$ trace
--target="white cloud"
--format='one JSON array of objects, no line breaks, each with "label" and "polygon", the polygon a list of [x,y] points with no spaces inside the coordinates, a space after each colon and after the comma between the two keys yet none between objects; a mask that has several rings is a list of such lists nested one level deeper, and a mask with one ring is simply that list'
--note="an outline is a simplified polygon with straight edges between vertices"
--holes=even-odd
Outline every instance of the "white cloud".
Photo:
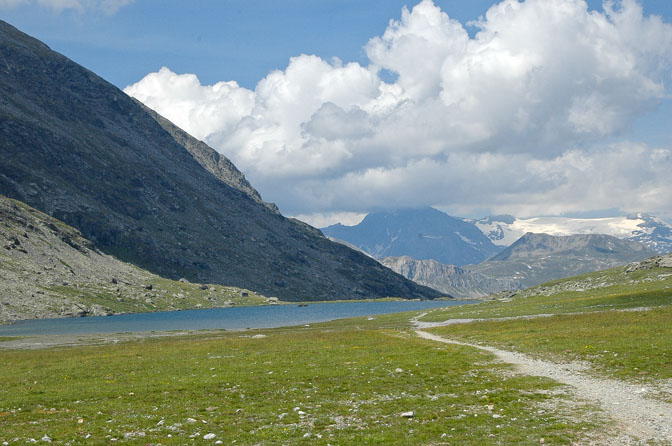
[{"label": "white cloud", "polygon": [[326,213],[322,213],[302,214],[296,215],[293,217],[318,228],[323,228],[332,224],[335,222],[339,222],[344,225],[349,226],[353,226],[358,224],[366,217],[367,213],[342,212],[338,213]]},{"label": "white cloud", "polygon": [[115,14],[120,8],[133,2],[135,0],[0,0],[0,8],[13,8],[23,6],[38,5],[45,8],[50,9],[58,13],[67,10],[73,10],[81,13],[88,10],[99,11],[109,15]]},{"label": "white cloud", "polygon": [[[624,0],[616,7],[606,6],[604,11],[589,11],[584,0],[506,0],[491,7],[478,25],[480,31],[471,39],[463,27],[429,0],[424,0],[409,11],[405,7],[399,20],[392,20],[382,36],[372,38],[364,47],[371,63],[367,66],[306,55],[291,58],[286,69],[272,72],[251,91],[231,81],[203,86],[193,74],[176,74],[165,67],[124,90],[231,158],[266,198],[277,202],[285,213],[325,220],[327,214],[360,213],[374,207],[433,205],[467,214],[480,209],[529,215],[612,208],[653,211],[672,208],[663,191],[671,167],[669,151],[635,143],[614,143],[634,121],[668,97],[672,70],[672,26],[656,17],[644,17],[641,6],[633,0]],[[387,84],[380,77],[381,68],[399,74],[395,81]]]}]

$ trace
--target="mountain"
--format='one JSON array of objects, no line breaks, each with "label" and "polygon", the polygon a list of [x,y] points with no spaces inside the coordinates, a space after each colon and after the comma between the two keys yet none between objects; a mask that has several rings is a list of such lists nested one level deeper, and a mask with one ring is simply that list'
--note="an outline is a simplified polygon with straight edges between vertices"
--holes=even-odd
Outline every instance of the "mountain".
[{"label": "mountain", "polygon": [[0,322],[20,319],[114,314],[119,313],[229,306],[233,305],[273,303],[273,301],[245,290],[217,285],[192,284],[164,279],[101,252],[77,230],[21,202],[0,196]]},{"label": "mountain", "polygon": [[451,216],[432,208],[423,208],[370,213],[356,226],[333,225],[321,230],[326,236],[345,241],[378,258],[393,256],[409,256],[418,260],[434,259],[443,264],[463,265],[481,262],[501,249],[496,246],[479,230],[472,224]]},{"label": "mountain", "polygon": [[416,260],[407,256],[401,257],[387,257],[379,260],[382,264],[396,272],[420,284],[425,285],[457,298],[478,298],[502,291],[512,291],[520,288],[520,283],[514,278],[494,278],[453,265],[445,265],[433,260]]},{"label": "mountain", "polygon": [[326,239],[317,229],[280,215],[275,206],[265,203],[230,161],[143,106],[106,81],[4,22],[0,22],[0,193],[23,202],[75,228],[103,252],[167,278],[235,286],[288,300],[316,300],[391,297],[415,298],[439,296],[436,291],[416,285],[364,255]]},{"label": "mountain", "polygon": [[524,287],[528,287],[552,280],[610,268],[654,256],[656,253],[640,243],[600,234],[584,234],[568,236],[553,236],[546,234],[527,233],[506,249],[484,262],[466,269],[495,278],[515,279]]},{"label": "mountain", "polygon": [[661,253],[672,252],[672,225],[652,215],[639,213],[635,215],[619,217],[585,219],[558,217],[541,217],[525,219],[519,219],[509,215],[494,216],[481,219],[465,219],[465,221],[473,223],[495,244],[501,246],[508,246],[527,232],[542,233],[558,236],[581,234],[606,234],[622,239],[640,242],[652,250]]},{"label": "mountain", "polygon": [[[559,295],[569,293],[575,298],[583,296],[593,298],[600,295],[607,295],[621,297],[626,294],[630,294],[640,300],[645,294],[654,293],[658,290],[664,292],[672,286],[672,254],[653,257],[627,264],[627,265],[560,279],[522,290],[515,293],[517,299],[530,297]],[[502,293],[498,298],[505,298],[510,297],[512,293]]]}]

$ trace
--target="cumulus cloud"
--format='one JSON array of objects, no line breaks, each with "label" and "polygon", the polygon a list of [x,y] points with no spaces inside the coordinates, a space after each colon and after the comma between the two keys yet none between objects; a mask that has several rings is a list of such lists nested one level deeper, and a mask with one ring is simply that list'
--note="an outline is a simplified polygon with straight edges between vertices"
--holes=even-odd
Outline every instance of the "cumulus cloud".
[{"label": "cumulus cloud", "polygon": [[135,0],[0,0],[0,8],[13,8],[26,5],[38,5],[59,13],[66,10],[73,10],[81,13],[88,10],[101,11],[109,15],[115,14],[120,8],[133,2]]},{"label": "cumulus cloud", "polygon": [[[590,11],[584,0],[505,0],[491,7],[476,25],[479,31],[471,38],[463,26],[429,0],[424,0],[411,9],[403,8],[400,20],[391,20],[383,35],[372,38],[364,47],[370,62],[367,66],[309,55],[293,56],[285,69],[272,72],[249,91],[232,81],[203,86],[194,74],[177,74],[165,67],[124,90],[231,158],[267,199],[276,201],[284,212],[324,221],[327,215],[358,215],[371,208],[430,205],[466,214],[482,209],[525,216],[617,207],[627,211],[671,209],[672,201],[663,193],[671,166],[669,148],[654,148],[635,142],[616,142],[636,120],[668,98],[672,67],[672,25],[654,16],[646,17],[636,0],[624,0],[615,6],[607,3],[603,11]],[[381,77],[381,69],[396,73],[396,80],[385,82]]]}]

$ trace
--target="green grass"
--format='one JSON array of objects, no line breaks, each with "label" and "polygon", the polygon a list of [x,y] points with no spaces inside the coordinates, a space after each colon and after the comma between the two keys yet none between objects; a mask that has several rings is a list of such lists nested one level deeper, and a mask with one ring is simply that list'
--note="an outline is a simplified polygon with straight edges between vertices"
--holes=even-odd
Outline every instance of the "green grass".
[{"label": "green grass", "polygon": [[105,287],[88,284],[73,284],[61,286],[53,286],[43,288],[46,293],[88,306],[99,305],[116,313],[123,313],[165,311],[180,309],[211,308],[226,306],[239,306],[262,305],[270,303],[266,298],[248,290],[248,296],[242,296],[239,288],[216,285],[208,285],[205,289],[201,289],[201,284],[184,283],[154,276],[147,280],[147,285],[152,285],[153,290],[145,290],[143,286],[137,285],[130,290],[124,287],[120,292],[111,291],[116,287],[106,285]]},{"label": "green grass", "polygon": [[[514,374],[509,366],[495,361],[493,356],[477,349],[427,341],[414,336],[410,319],[418,313],[400,313],[291,328],[212,333],[180,337],[154,338],[111,345],[35,351],[0,351],[0,441],[22,444],[49,434],[53,444],[98,444],[105,443],[178,445],[204,443],[203,435],[211,433],[224,444],[276,445],[376,444],[471,445],[510,444],[525,445],[558,444],[592,441],[598,443],[613,425],[591,405],[574,401],[566,388],[550,380]],[[656,385],[672,378],[672,298],[670,270],[658,269],[628,273],[618,269],[557,281],[522,292],[513,299],[430,311],[422,320],[441,321],[453,318],[481,318],[487,320],[431,329],[444,337],[491,345],[558,362],[587,361],[598,375]],[[153,291],[171,298],[178,293],[190,306],[226,289],[202,290],[193,284],[153,282]],[[501,321],[494,317],[553,314],[553,316]],[[411,420],[399,416],[406,411],[416,412]],[[230,299],[243,298],[233,288]]]},{"label": "green grass", "polygon": [[[452,339],[495,346],[507,350],[513,350],[556,362],[585,361],[591,365],[591,372],[600,376],[650,384],[664,388],[665,381],[672,378],[672,272],[668,267],[624,273],[622,267],[610,270],[556,281],[524,291],[509,301],[493,301],[475,305],[433,310],[421,319],[427,321],[473,318],[484,320],[463,324],[458,324],[432,329],[434,333]],[[572,291],[565,289],[580,285],[589,288],[596,284],[604,284],[584,291]],[[503,317],[526,316],[531,318],[507,320],[488,320]],[[662,391],[660,398],[672,400],[672,396]],[[532,317],[541,314],[554,315],[549,317]]]},{"label": "green grass", "polygon": [[614,378],[645,381],[672,379],[672,306],[666,306],[643,311],[608,311],[576,315],[560,315],[541,318],[505,321],[487,321],[436,328],[431,331],[440,335],[469,342],[482,342],[489,345],[530,354],[555,361],[563,362],[579,360],[591,363],[597,373]]},{"label": "green grass", "polygon": [[[512,317],[526,315],[576,313],[602,311],[610,309],[623,309],[643,307],[672,305],[672,276],[669,268],[658,268],[626,274],[621,267],[610,270],[555,281],[521,292],[511,300],[500,300],[484,302],[479,304],[434,310],[420,320],[430,322],[438,322],[450,319]],[[563,290],[563,284],[580,284],[587,287],[596,283],[604,283],[608,285],[580,291]],[[667,276],[662,279],[657,278],[661,276]]]},{"label": "green grass", "polygon": [[[203,434],[212,433],[225,444],[380,444],[449,444],[472,445],[505,444],[538,445],[543,437],[547,444],[569,444],[597,428],[604,428],[605,419],[592,415],[592,407],[572,403],[561,387],[549,380],[513,375],[508,366],[493,361],[492,355],[473,349],[421,340],[405,329],[409,315],[388,315],[369,320],[362,318],[297,328],[221,333],[178,338],[156,339],[107,346],[35,351],[0,351],[0,441],[20,444],[49,434],[54,444],[102,444],[117,439],[120,443],[177,445],[203,443]],[[401,418],[401,412],[416,411],[412,419]]]},{"label": "green grass", "polygon": [[13,336],[0,336],[0,342],[14,341],[15,340],[25,339],[25,337]]}]

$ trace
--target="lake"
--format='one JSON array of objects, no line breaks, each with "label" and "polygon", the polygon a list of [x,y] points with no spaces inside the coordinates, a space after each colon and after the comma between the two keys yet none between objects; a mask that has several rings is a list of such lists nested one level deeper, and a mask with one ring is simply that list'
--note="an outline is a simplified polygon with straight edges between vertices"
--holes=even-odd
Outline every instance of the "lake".
[{"label": "lake", "polygon": [[310,303],[306,307],[293,304],[281,305],[223,308],[128,314],[100,317],[46,319],[19,321],[10,325],[0,325],[0,336],[16,336],[72,334],[119,333],[157,331],[219,329],[273,328],[329,321],[338,319],[436,308],[467,304],[475,301],[376,301],[366,302]]}]

